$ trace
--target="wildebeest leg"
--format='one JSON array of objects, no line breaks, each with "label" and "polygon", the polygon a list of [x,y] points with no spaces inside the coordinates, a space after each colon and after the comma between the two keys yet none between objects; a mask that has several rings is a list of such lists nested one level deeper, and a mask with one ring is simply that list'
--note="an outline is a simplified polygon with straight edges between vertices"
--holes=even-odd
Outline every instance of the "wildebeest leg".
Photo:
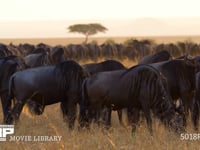
[{"label": "wildebeest leg", "polygon": [[25,103],[22,101],[17,101],[17,102],[13,109],[11,113],[12,113],[12,117],[13,116],[15,121],[18,121],[19,120],[19,116],[20,116],[22,110]]},{"label": "wildebeest leg", "polygon": [[3,94],[1,95],[1,99],[3,114],[3,121],[6,122],[6,115],[8,115],[8,114],[11,110],[11,101],[7,101],[8,94],[7,96],[7,94]]},{"label": "wildebeest leg", "polygon": [[91,123],[94,118],[94,123],[98,124],[98,126],[100,126],[102,122],[102,114],[101,110],[94,110],[90,113]]},{"label": "wildebeest leg", "polygon": [[8,95],[5,99],[4,103],[5,101],[5,108],[4,106],[5,112],[8,114],[5,114],[4,118],[5,116],[4,123],[7,124],[12,124],[14,120],[14,119],[12,115],[11,109],[12,103],[12,96]]},{"label": "wildebeest leg", "polygon": [[60,105],[61,110],[63,115],[63,120],[66,121],[67,121],[67,104],[65,102],[61,102]]},{"label": "wildebeest leg", "polygon": [[186,92],[185,92],[181,94],[181,99],[183,102],[183,104],[186,117],[187,116],[189,115],[189,111],[193,110],[192,109],[193,95]]},{"label": "wildebeest leg", "polygon": [[140,110],[137,108],[128,108],[127,111],[127,115],[129,123],[132,127],[132,134],[134,134],[136,130],[136,128],[138,124],[140,116]]},{"label": "wildebeest leg", "polygon": [[76,117],[76,113],[77,109],[76,104],[69,104],[68,107],[69,105],[68,109],[69,121],[69,128],[72,129],[74,128],[74,125]]},{"label": "wildebeest leg", "polygon": [[44,112],[45,105],[44,103],[45,99],[44,96],[39,93],[37,93],[31,97],[27,102],[28,103],[26,103],[29,109],[29,111],[31,114],[40,115]]},{"label": "wildebeest leg", "polygon": [[149,133],[150,131],[150,135],[153,135],[152,124],[152,120],[150,114],[150,109],[148,108],[144,105],[143,106],[143,111],[147,122]]},{"label": "wildebeest leg", "polygon": [[194,128],[197,132],[198,129],[198,125],[199,119],[200,110],[199,97],[195,97],[193,104],[192,113],[192,120],[194,127]]},{"label": "wildebeest leg", "polygon": [[124,126],[124,125],[122,121],[122,110],[117,110],[118,117],[120,125]]},{"label": "wildebeest leg", "polygon": [[111,125],[111,114],[112,110],[113,109],[109,108],[106,107],[101,110],[102,112],[102,116],[101,114],[103,122],[105,125],[106,129],[109,129]]}]

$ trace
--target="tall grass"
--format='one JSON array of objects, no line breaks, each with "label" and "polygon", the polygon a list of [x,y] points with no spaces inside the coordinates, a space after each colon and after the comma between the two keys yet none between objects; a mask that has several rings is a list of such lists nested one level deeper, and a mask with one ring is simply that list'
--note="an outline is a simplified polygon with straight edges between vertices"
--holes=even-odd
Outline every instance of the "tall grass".
[{"label": "tall grass", "polygon": [[[119,125],[116,113],[115,111],[112,115],[112,128],[108,131],[97,126],[93,124],[90,130],[80,130],[76,129],[72,131],[69,131],[67,125],[63,121],[59,106],[59,104],[56,104],[46,107],[43,116],[31,116],[24,110],[20,118],[20,122],[15,126],[15,131],[14,135],[17,136],[23,135],[30,136],[37,136],[42,135],[53,136],[58,135],[62,136],[61,142],[22,142],[24,141],[16,142],[0,142],[1,148],[2,150],[11,149],[20,150],[25,149],[29,150],[47,149],[86,150],[90,149],[99,150],[105,149],[112,150],[122,150],[145,149],[151,150],[160,149],[170,149],[168,150],[181,149],[185,150],[190,149],[195,150],[199,149],[199,141],[184,141],[180,139],[180,135],[177,135],[172,132],[168,131],[160,122],[154,118],[153,121],[153,137],[148,133],[146,122],[142,122],[136,131],[135,135],[131,135],[131,128],[128,126],[125,128]],[[193,133],[192,126],[190,122],[187,129],[189,133]],[[1,115],[0,119],[2,119]]]}]

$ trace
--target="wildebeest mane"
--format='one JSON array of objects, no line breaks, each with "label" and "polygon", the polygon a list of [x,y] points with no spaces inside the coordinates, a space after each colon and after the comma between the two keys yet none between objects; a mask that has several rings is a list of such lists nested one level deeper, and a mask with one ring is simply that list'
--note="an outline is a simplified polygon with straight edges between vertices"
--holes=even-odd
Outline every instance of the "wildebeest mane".
[{"label": "wildebeest mane", "polygon": [[[155,116],[156,116],[162,121],[166,124],[167,123],[172,119],[175,112],[174,109],[174,105],[172,104],[171,97],[165,98],[165,97],[169,95],[169,92],[167,88],[167,84],[166,80],[162,74],[161,75],[160,71],[149,65],[138,65],[130,68],[126,71],[125,71],[121,77],[121,78],[130,72],[136,69],[138,69],[135,74],[131,75],[131,79],[129,77],[127,83],[131,83],[129,85],[129,97],[133,99],[133,98],[138,97],[139,94],[143,94],[147,99],[152,99],[154,100],[150,102],[150,106]],[[145,90],[140,90],[145,86],[146,91],[145,96],[144,93],[140,93],[140,91],[144,91]],[[133,96],[132,93],[136,93]]]},{"label": "wildebeest mane", "polygon": [[[66,92],[69,88],[72,89],[76,89],[80,90],[81,88],[82,81],[84,77],[84,74],[81,66],[77,63],[75,61],[69,60],[70,61],[65,61],[56,65],[55,70],[54,70],[56,75],[56,79],[59,84],[60,91],[66,90]],[[77,84],[77,80],[79,84],[78,86]]]}]

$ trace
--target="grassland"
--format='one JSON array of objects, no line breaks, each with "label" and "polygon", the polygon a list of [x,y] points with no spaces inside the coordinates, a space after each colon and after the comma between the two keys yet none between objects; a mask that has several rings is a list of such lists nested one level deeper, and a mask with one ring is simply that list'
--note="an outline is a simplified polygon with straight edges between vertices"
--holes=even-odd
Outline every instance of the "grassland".
[{"label": "grassland", "polygon": [[[128,126],[124,127],[120,126],[115,111],[112,115],[112,128],[107,131],[94,125],[92,127],[89,131],[87,130],[80,131],[76,128],[75,130],[71,131],[68,130],[67,125],[63,122],[62,115],[60,109],[59,104],[55,104],[45,108],[44,114],[40,116],[32,116],[24,109],[19,122],[15,127],[15,136],[41,136],[53,136],[58,135],[62,136],[61,142],[0,142],[0,150],[13,150],[11,149],[22,150],[24,149],[29,150],[51,149],[54,150],[58,149],[75,150],[103,150],[101,149],[110,150],[131,150],[135,149],[142,150],[156,150],[154,149],[163,150],[189,150],[187,149],[195,150],[199,150],[199,140],[181,140],[180,135],[176,135],[168,130],[157,120],[153,118],[153,125],[154,135],[155,136],[151,137],[148,132],[146,122],[142,122],[140,126],[137,129],[136,133],[133,137],[131,133],[131,128]],[[80,43],[81,43],[80,39],[71,39],[75,41],[68,41],[67,39],[63,39],[63,41],[59,39],[47,39],[47,41],[43,39],[35,39],[35,41],[32,39],[9,40],[6,42],[21,43],[27,43],[25,42],[36,44],[42,42],[52,45],[61,44],[65,45],[71,42],[76,44],[75,40]],[[199,133],[194,131],[189,118],[188,121],[189,123],[187,129],[187,133]],[[188,37],[183,37],[180,39],[176,37],[177,39],[172,39],[168,41],[170,39],[166,39],[165,43],[168,42],[176,42],[176,40],[180,41],[184,40],[188,40]],[[200,37],[190,38],[189,40],[196,42],[200,41]],[[122,62],[127,66],[132,65],[132,62],[126,62]],[[147,37],[150,39],[156,40],[156,42],[160,42],[161,38],[155,39]],[[0,113],[0,120],[2,120],[2,113]],[[119,42],[126,40],[121,38]],[[6,41],[0,40],[3,44]],[[124,122],[126,125],[126,121],[124,118]],[[113,39],[118,42],[114,37]],[[2,112],[1,107],[0,112]]]}]

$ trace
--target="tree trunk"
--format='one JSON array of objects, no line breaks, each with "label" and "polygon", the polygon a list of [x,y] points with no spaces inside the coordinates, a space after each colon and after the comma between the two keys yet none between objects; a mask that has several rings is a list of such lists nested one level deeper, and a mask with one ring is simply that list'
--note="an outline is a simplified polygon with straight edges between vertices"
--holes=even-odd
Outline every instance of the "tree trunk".
[{"label": "tree trunk", "polygon": [[89,36],[87,33],[85,39],[84,44],[87,44],[88,40],[88,36]]}]

